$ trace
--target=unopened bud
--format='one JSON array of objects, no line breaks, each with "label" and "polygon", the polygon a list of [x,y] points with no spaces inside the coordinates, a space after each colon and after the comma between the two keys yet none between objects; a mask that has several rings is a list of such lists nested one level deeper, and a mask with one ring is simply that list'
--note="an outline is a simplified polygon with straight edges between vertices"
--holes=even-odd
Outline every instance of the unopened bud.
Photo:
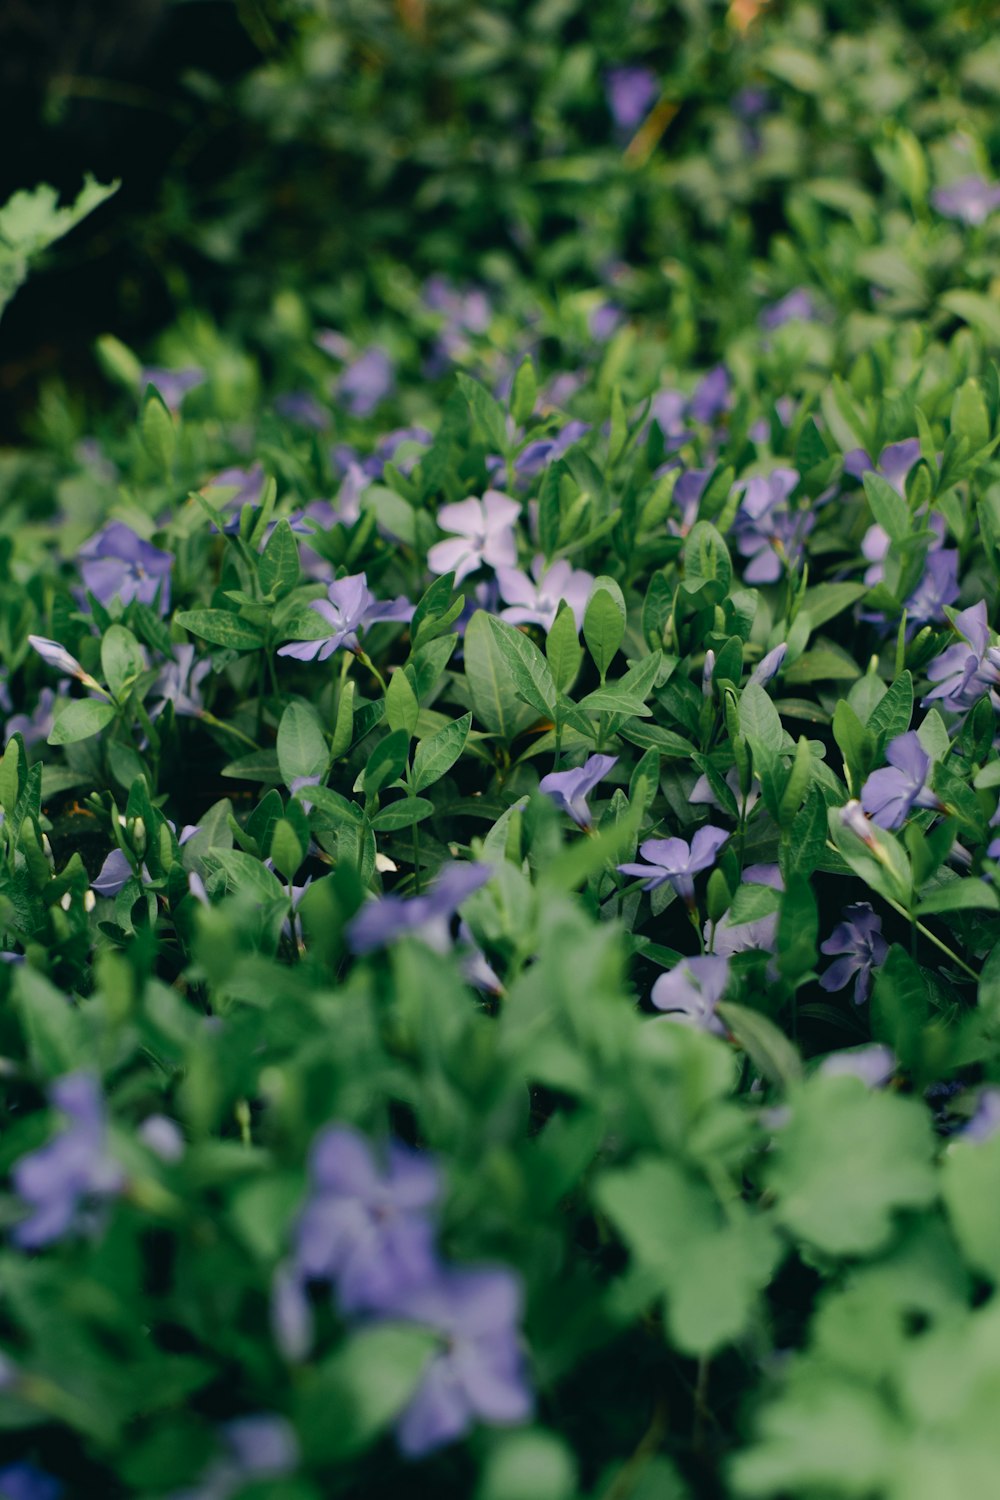
[{"label": "unopened bud", "polygon": [[712,692],[712,680],[714,675],[716,660],[714,650],[710,649],[706,652],[702,676],[702,690],[705,697],[710,699]]},{"label": "unopened bud", "polygon": [[83,899],[83,904],[85,912],[90,913],[96,908],[96,896],[92,890],[88,889],[85,893]]},{"label": "unopened bud", "polygon": [[47,834],[43,833],[41,841],[42,849],[50,865],[54,868],[54,856],[49,839]]},{"label": "unopened bud", "polygon": [[141,853],[145,850],[146,840],[146,829],[144,821],[141,817],[136,817],[133,823],[131,833],[132,841],[137,853]]},{"label": "unopened bud", "polygon": [[70,891],[66,891],[60,899],[60,905],[64,912],[70,912],[72,901],[72,895]]},{"label": "unopened bud", "polygon": [[841,808],[840,816],[841,824],[875,852],[878,848],[872,825],[863,810],[860,801],[852,799]]}]

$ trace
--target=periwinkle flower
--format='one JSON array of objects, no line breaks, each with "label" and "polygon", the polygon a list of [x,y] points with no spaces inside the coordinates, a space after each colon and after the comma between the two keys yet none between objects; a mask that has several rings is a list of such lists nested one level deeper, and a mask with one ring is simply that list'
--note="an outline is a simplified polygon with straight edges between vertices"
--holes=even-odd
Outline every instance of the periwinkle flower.
[{"label": "periwinkle flower", "polygon": [[625,316],[621,308],[610,302],[603,302],[591,311],[587,320],[588,332],[595,342],[606,342],[622,324]]},{"label": "periwinkle flower", "polygon": [[799,287],[793,290],[776,302],[765,307],[759,315],[760,326],[766,330],[774,330],[791,321],[810,321],[815,318],[816,312],[812,295],[807,289]]},{"label": "periwinkle flower", "polygon": [[1000,1133],[1000,1086],[989,1085],[980,1090],[975,1109],[968,1123],[961,1132],[962,1139],[978,1144],[982,1144]]},{"label": "periwinkle flower", "polygon": [[404,934],[415,935],[441,954],[451,950],[450,921],[466,898],[488,881],[493,872],[490,864],[454,862],[443,867],[429,893],[408,899],[391,894],[368,903],[354,916],[347,929],[348,945],[355,954],[365,954],[386,946]]},{"label": "periwinkle flower", "polygon": [[865,782],[861,792],[861,805],[871,821],[883,829],[897,829],[903,824],[913,808],[940,808],[939,798],[925,785],[932,763],[914,730],[893,738],[885,752],[888,766],[872,772]]},{"label": "periwinkle flower", "polygon": [[358,631],[376,622],[389,621],[410,621],[415,607],[402,596],[393,601],[379,602],[367,587],[366,573],[361,573],[337,580],[330,585],[326,600],[313,600],[310,605],[331,627],[330,634],[317,639],[289,643],[279,648],[277,655],[291,656],[304,661],[316,660],[324,661],[342,647],[355,652],[359,650]]},{"label": "periwinkle flower", "polygon": [[77,659],[64,647],[59,643],[49,639],[34,635],[28,635],[28,642],[49,666],[60,672],[74,677],[88,686],[98,687],[94,678],[88,674]]},{"label": "periwinkle flower", "polygon": [[827,1055],[819,1065],[818,1072],[827,1076],[852,1076],[858,1078],[870,1088],[879,1088],[889,1082],[896,1070],[897,1060],[891,1048],[882,1044],[870,1044],[861,1047],[846,1049]]},{"label": "periwinkle flower", "polygon": [[881,920],[868,902],[850,904],[843,911],[844,920],[834,930],[830,938],[820,945],[820,951],[827,956],[837,955],[833,964],[820,976],[819,983],[824,990],[830,992],[842,989],[856,976],[853,999],[857,1006],[869,999],[873,970],[882,965],[889,947],[881,931]]},{"label": "periwinkle flower", "polygon": [[928,665],[927,676],[934,685],[922,700],[924,704],[939,701],[943,707],[954,712],[963,712],[972,706],[984,693],[989,692],[995,708],[1000,709],[1000,695],[995,691],[1000,680],[1000,647],[992,645],[985,600],[957,614],[953,625],[963,641],[947,648]]},{"label": "periwinkle flower", "polygon": [[169,702],[178,716],[196,717],[202,714],[204,707],[200,684],[211,672],[211,660],[206,657],[197,661],[195,647],[191,642],[172,645],[173,659],[165,662],[150,690],[150,719],[154,720],[162,714]]},{"label": "periwinkle flower", "polygon": [[844,472],[860,480],[865,473],[873,471],[888,482],[901,497],[905,496],[905,486],[908,475],[921,456],[919,438],[912,438],[886,445],[881,451],[877,464],[873,463],[866,450],[859,448],[851,450],[843,457]]},{"label": "periwinkle flower", "polygon": [[805,540],[816,521],[812,511],[792,509],[789,497],[799,482],[800,476],[796,470],[778,467],[766,476],[755,476],[736,485],[743,497],[733,525],[733,533],[742,556],[750,560],[744,571],[745,582],[754,585],[777,582],[785,568],[799,563]]},{"label": "periwinkle flower", "polygon": [[659,976],[653,985],[650,998],[653,1005],[680,1023],[719,1035],[725,1035],[725,1028],[715,1014],[715,1008],[725,991],[729,977],[729,959],[720,955],[704,955],[683,960],[671,970]]},{"label": "periwinkle flower", "polygon": [[315,431],[323,431],[330,426],[330,412],[308,391],[298,390],[278,395],[274,403],[276,412],[288,420],[296,422]]},{"label": "periwinkle flower", "polygon": [[299,1445],[293,1427],[284,1417],[266,1412],[247,1415],[224,1424],[219,1433],[224,1450],[209,1465],[194,1488],[174,1493],[169,1500],[226,1500],[258,1481],[282,1479],[295,1473],[300,1459]]},{"label": "periwinkle flower", "polygon": [[905,604],[907,615],[907,632],[912,635],[920,625],[945,620],[945,607],[953,605],[959,596],[960,588],[958,576],[959,554],[956,549],[937,548],[929,551],[922,577]]},{"label": "periwinkle flower", "polygon": [[[677,480],[671,499],[680,511],[680,520],[668,519],[668,529],[672,535],[686,537],[697,519],[698,511],[710,474],[709,469],[690,469],[681,474]],[[677,461],[673,460],[674,467]]]},{"label": "periwinkle flower", "polygon": [[951,184],[935,188],[930,195],[931,204],[942,216],[959,221],[969,226],[981,226],[1000,206],[1000,185],[988,183],[977,174],[971,174]]},{"label": "periwinkle flower", "polygon": [[547,567],[543,557],[539,555],[533,559],[530,577],[516,568],[498,566],[496,573],[500,594],[507,603],[500,613],[501,618],[515,625],[536,624],[549,631],[554,623],[560,602],[564,600],[573,612],[577,630],[581,630],[589,596],[594,580],[591,574],[583,570],[574,570],[567,560],[558,560]]},{"label": "periwinkle flower", "polygon": [[336,387],[337,396],[351,414],[360,417],[367,417],[392,391],[395,384],[394,366],[385,350],[374,345],[351,363],[338,380]]},{"label": "periwinkle flower", "polygon": [[[513,461],[515,473],[519,479],[526,480],[534,477],[561,457],[590,430],[590,425],[578,420],[569,421],[555,436],[536,439],[526,444],[515,456]],[[487,460],[487,468],[494,476],[504,470],[504,461],[498,455]]]},{"label": "periwinkle flower", "polygon": [[667,388],[653,397],[650,408],[650,415],[660,428],[667,451],[680,448],[695,435],[685,426],[688,409],[688,399],[682,392]]},{"label": "periwinkle flower", "polygon": [[439,1332],[442,1344],[425,1367],[419,1386],[397,1421],[396,1432],[401,1451],[410,1458],[419,1458],[461,1437],[476,1421],[498,1426],[516,1425],[530,1419],[534,1404],[519,1337],[523,1298],[520,1279],[510,1269],[498,1267],[442,1267],[428,1283],[399,1287],[386,1312]]},{"label": "periwinkle flower", "polygon": [[590,828],[592,821],[586,797],[610,771],[617,763],[618,757],[598,754],[589,757],[583,766],[566,771],[549,773],[540,780],[539,789],[548,796],[583,829]]},{"label": "periwinkle flower", "polygon": [[185,1149],[184,1138],[180,1128],[174,1120],[162,1114],[154,1114],[147,1117],[137,1129],[137,1137],[158,1157],[164,1162],[173,1163],[181,1159]]},{"label": "periwinkle flower", "polygon": [[43,1146],[17,1160],[10,1175],[16,1192],[31,1212],[10,1230],[12,1241],[24,1248],[37,1248],[57,1240],[74,1228],[86,1229],[92,1226],[95,1206],[118,1194],[124,1183],[123,1171],[108,1151],[104,1103],[97,1079],[81,1071],[61,1077],[49,1089],[51,1103],[68,1118],[69,1127]]},{"label": "periwinkle flower", "polygon": [[70,684],[68,679],[62,678],[55,691],[47,685],[41,688],[35,707],[30,714],[21,713],[13,714],[9,717],[4,728],[4,734],[8,739],[16,733],[20,733],[27,747],[43,743],[47,740],[55,721],[55,707],[57,702],[68,693]]},{"label": "periwinkle flower", "polygon": [[786,642],[782,642],[763,657],[751,674],[748,680],[748,686],[753,684],[763,686],[770,682],[781,669],[788,649]]},{"label": "periwinkle flower", "polygon": [[160,367],[146,367],[140,373],[140,390],[144,392],[147,385],[153,385],[170,411],[176,414],[179,410],[187,393],[205,383],[206,375],[202,369],[195,367],[189,367],[178,370],[173,370]]},{"label": "periwinkle flower", "polygon": [[514,568],[518,558],[513,526],[521,511],[520,505],[499,491],[490,489],[480,498],[470,497],[463,501],[443,506],[436,517],[442,530],[454,534],[451,538],[434,544],[428,551],[427,565],[434,574],[442,575],[454,570],[456,585],[481,566]]},{"label": "periwinkle flower", "polygon": [[[116,847],[107,855],[98,874],[91,883],[91,888],[97,896],[108,899],[117,896],[134,874],[130,861],[120,848]],[[150,877],[147,868],[143,864],[141,873],[144,880],[148,881]]]},{"label": "periwinkle flower", "polygon": [[[309,1197],[294,1229],[292,1257],[283,1274],[289,1286],[318,1281],[335,1286],[338,1304],[344,1313],[386,1311],[403,1289],[426,1282],[435,1274],[434,1226],[430,1214],[440,1199],[442,1188],[440,1171],[431,1156],[391,1141],[380,1162],[367,1139],[352,1127],[336,1125],[324,1129],[314,1141],[309,1160]],[[284,1288],[286,1308],[292,1306]]]},{"label": "periwinkle flower", "polygon": [[61,1481],[29,1462],[17,1462],[0,1468],[0,1500],[60,1500],[64,1493],[64,1486]]},{"label": "periwinkle flower", "polygon": [[113,520],[79,549],[80,570],[85,588],[103,605],[108,606],[116,596],[123,605],[135,600],[148,606],[158,602],[159,614],[166,615],[170,605],[170,576],[174,556],[145,541],[123,522]]},{"label": "periwinkle flower", "polygon": [[[709,921],[705,923],[703,933],[706,943],[711,939],[714,954],[727,957],[746,951],[759,951],[774,952],[776,948],[778,913],[774,911],[762,917],[747,922],[733,923],[728,912],[714,925]],[[746,867],[742,875],[742,884],[767,886],[778,891],[785,889],[779,866],[775,864],[757,864]]]},{"label": "periwinkle flower", "polygon": [[616,126],[624,132],[634,131],[641,124],[658,96],[659,88],[656,76],[650,69],[640,66],[622,66],[608,70],[605,80],[605,94],[609,110]]},{"label": "periwinkle flower", "polygon": [[694,875],[709,868],[714,864],[719,850],[729,837],[728,832],[707,824],[696,831],[690,844],[678,837],[645,840],[638,851],[647,864],[627,864],[618,866],[619,872],[647,879],[644,890],[651,891],[668,882],[679,896],[689,903],[694,899]]}]

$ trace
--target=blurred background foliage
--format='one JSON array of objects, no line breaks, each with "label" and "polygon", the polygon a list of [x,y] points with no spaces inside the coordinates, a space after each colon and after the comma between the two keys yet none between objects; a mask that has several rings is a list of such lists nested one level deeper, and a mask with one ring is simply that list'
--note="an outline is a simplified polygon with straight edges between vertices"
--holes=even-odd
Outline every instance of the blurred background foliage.
[{"label": "blurred background foliage", "polygon": [[[126,0],[107,0],[96,26],[92,6],[67,0],[8,0],[0,12],[0,110],[4,140],[19,142],[0,159],[0,197],[45,180],[72,196],[86,170],[123,188],[58,248],[5,315],[0,353],[1,437],[17,438],[46,381],[88,391],[100,380],[93,341],[105,331],[138,348],[195,310],[267,362],[315,319],[352,326],[411,321],[427,276],[490,288],[499,307],[522,319],[573,289],[604,287],[629,314],[654,314],[675,362],[716,358],[752,317],[759,298],[820,277],[837,313],[856,305],[858,248],[878,250],[883,289],[921,304],[920,275],[889,264],[894,214],[926,219],[927,160],[942,156],[946,173],[986,169],[1000,142],[1000,44],[994,4],[926,0],[890,3],[732,0]],[[650,104],[635,123],[617,123],[608,98],[612,69],[645,68],[656,77]]]}]

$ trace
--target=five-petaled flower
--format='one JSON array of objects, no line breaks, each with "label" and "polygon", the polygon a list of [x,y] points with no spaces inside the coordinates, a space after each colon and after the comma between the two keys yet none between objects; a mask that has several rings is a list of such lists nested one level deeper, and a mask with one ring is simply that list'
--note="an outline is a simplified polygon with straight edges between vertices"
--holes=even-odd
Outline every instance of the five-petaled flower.
[{"label": "five-petaled flower", "polygon": [[779,467],[766,476],[753,476],[736,486],[743,496],[732,530],[741,556],[750,559],[744,571],[744,579],[749,585],[778,582],[784,568],[797,565],[807,536],[814,525],[815,517],[811,510],[791,508],[790,497],[801,477],[794,469]]},{"label": "five-petaled flower", "polygon": [[437,952],[447,952],[451,949],[450,921],[466,898],[488,881],[493,872],[490,864],[454,862],[443,866],[430,892],[407,899],[391,893],[363,906],[347,927],[348,944],[355,954],[365,954],[385,946],[404,934],[416,935]]},{"label": "five-petaled flower", "polygon": [[925,785],[932,763],[914,730],[893,738],[885,752],[889,765],[871,773],[862,787],[861,804],[871,821],[884,829],[895,829],[901,826],[913,808],[940,808],[939,798]]},{"label": "five-petaled flower", "polygon": [[653,985],[650,998],[653,1005],[668,1014],[671,1019],[695,1028],[721,1035],[725,1035],[725,1028],[714,1012],[724,993],[729,979],[729,958],[719,955],[704,955],[684,959],[671,970],[659,976]]},{"label": "five-petaled flower", "polygon": [[435,1277],[422,1285],[400,1286],[385,1311],[436,1331],[441,1337],[441,1346],[426,1365],[418,1387],[397,1421],[396,1434],[402,1452],[415,1459],[461,1437],[476,1420],[500,1426],[520,1424],[532,1416],[533,1400],[519,1337],[523,1297],[520,1279],[507,1267],[441,1267]]},{"label": "five-petaled flower", "polygon": [[719,850],[729,837],[728,832],[707,824],[696,831],[690,845],[679,837],[645,840],[638,851],[647,864],[626,864],[617,866],[620,872],[646,879],[645,890],[651,891],[668,882],[689,905],[693,901],[694,887],[694,875],[711,867],[714,863]]},{"label": "five-petaled flower", "polygon": [[927,668],[927,676],[934,685],[923,699],[924,704],[939,701],[942,707],[955,712],[963,712],[972,706],[983,694],[988,692],[995,708],[1000,712],[1000,695],[996,690],[1000,682],[1000,646],[992,644],[985,600],[954,615],[954,628],[962,638],[961,642],[949,647],[932,661]]},{"label": "five-petaled flower", "polygon": [[931,194],[931,204],[942,216],[956,220],[970,226],[979,226],[1000,207],[1000,185],[990,184],[978,175],[971,174],[953,183],[935,188]]},{"label": "five-petaled flower", "polygon": [[856,974],[853,1002],[859,1006],[869,997],[873,969],[882,964],[888,951],[888,944],[881,932],[881,920],[868,902],[848,905],[843,912],[845,920],[836,927],[830,937],[820,946],[820,951],[829,956],[837,955],[834,962],[820,977],[819,983],[827,992],[843,989]]},{"label": "five-petaled flower", "polygon": [[501,596],[508,603],[500,612],[501,617],[515,625],[538,624],[548,631],[553,626],[561,600],[565,601],[572,611],[578,632],[582,628],[585,611],[594,580],[591,574],[582,570],[574,570],[568,561],[561,560],[546,566],[544,558],[540,554],[533,559],[530,578],[519,569],[501,566],[495,570]]},{"label": "five-petaled flower", "polygon": [[540,782],[540,790],[547,795],[582,828],[590,828],[592,820],[586,797],[617,763],[617,757],[600,754],[589,756],[583,766],[568,771],[548,773]]},{"label": "five-petaled flower", "polygon": [[327,599],[313,600],[310,607],[328,623],[331,629],[329,634],[313,640],[292,642],[279,648],[278,655],[291,656],[301,660],[325,660],[341,647],[355,652],[359,650],[358,632],[372,623],[387,621],[410,621],[415,608],[404,596],[388,602],[379,602],[367,586],[366,573],[339,578],[328,587]]},{"label": "five-petaled flower", "polygon": [[454,534],[451,538],[435,544],[429,549],[427,559],[429,569],[440,576],[454,570],[456,585],[481,566],[512,568],[516,566],[517,550],[513,526],[521,510],[520,505],[498,490],[489,489],[481,498],[470,497],[460,502],[443,506],[436,517],[442,530]]},{"label": "five-petaled flower", "polygon": [[123,605],[135,600],[148,606],[158,602],[159,614],[166,615],[170,605],[170,576],[174,556],[145,541],[122,521],[112,521],[79,549],[80,573],[86,590],[103,605],[108,606],[116,596]]},{"label": "five-petaled flower", "polygon": [[57,1240],[73,1228],[90,1228],[96,1206],[119,1193],[125,1181],[122,1169],[109,1153],[103,1097],[97,1079],[79,1071],[58,1079],[49,1087],[51,1101],[67,1118],[70,1126],[42,1147],[18,1159],[11,1172],[14,1189],[31,1213],[12,1227],[11,1238],[24,1248],[37,1248]]}]

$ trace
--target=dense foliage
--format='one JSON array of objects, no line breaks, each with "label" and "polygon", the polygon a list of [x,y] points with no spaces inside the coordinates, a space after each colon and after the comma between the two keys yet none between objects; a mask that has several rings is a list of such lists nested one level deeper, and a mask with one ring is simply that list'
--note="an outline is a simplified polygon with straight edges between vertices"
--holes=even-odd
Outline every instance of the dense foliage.
[{"label": "dense foliage", "polygon": [[[47,383],[31,416],[32,444],[0,453],[0,810],[0,1227],[0,1495],[292,1500],[359,1494],[514,1500],[915,1500],[990,1493],[996,1468],[1000,1251],[1000,613],[1000,188],[991,181],[997,48],[973,8],[889,6],[876,22],[855,7],[636,4],[627,36],[617,4],[311,4],[245,7],[269,55],[225,99],[251,130],[223,217],[193,215],[174,269],[184,308],[150,349],[105,331],[95,349],[106,384]],[[42,188],[0,209],[0,296],[11,298],[46,247],[118,210],[93,181],[71,210]],[[182,271],[192,253],[233,268],[233,286],[209,310]]]}]

